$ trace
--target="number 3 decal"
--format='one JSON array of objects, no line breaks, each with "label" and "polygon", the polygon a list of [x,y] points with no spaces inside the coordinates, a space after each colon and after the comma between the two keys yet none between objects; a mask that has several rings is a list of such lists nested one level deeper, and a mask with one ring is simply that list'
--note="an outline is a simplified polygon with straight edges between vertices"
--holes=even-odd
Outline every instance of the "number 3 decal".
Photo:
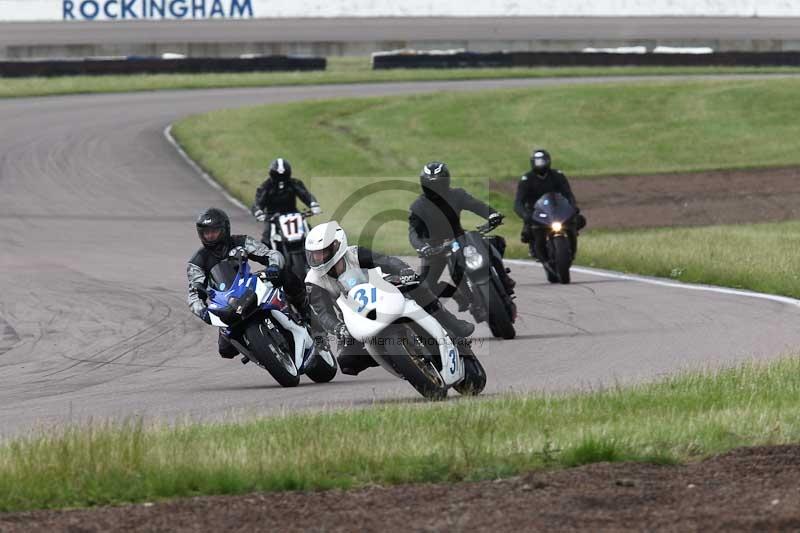
[{"label": "number 3 decal", "polygon": [[358,313],[362,312],[369,304],[376,302],[377,298],[377,290],[374,286],[370,292],[370,297],[367,296],[367,291],[363,288],[358,290],[355,294],[355,299],[361,304],[357,310]]},{"label": "number 3 decal", "polygon": [[450,373],[455,373],[456,371],[456,354],[455,350],[451,350],[449,353],[450,361],[451,359],[451,364],[449,370]]}]

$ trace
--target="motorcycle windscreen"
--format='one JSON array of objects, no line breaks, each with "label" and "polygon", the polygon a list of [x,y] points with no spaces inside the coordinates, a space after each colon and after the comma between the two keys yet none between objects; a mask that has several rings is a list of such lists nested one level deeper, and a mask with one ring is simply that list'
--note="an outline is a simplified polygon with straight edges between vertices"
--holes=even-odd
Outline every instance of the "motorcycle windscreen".
[{"label": "motorcycle windscreen", "polygon": [[217,290],[228,290],[232,285],[238,271],[237,263],[230,259],[227,259],[220,262],[212,268],[209,277],[209,283],[211,287]]},{"label": "motorcycle windscreen", "polygon": [[337,282],[345,295],[354,287],[361,284],[369,283],[369,275],[367,269],[350,268],[344,272],[337,278]]},{"label": "motorcycle windscreen", "polygon": [[549,224],[555,222],[559,222],[564,223],[574,216],[575,212],[574,208],[564,196],[559,193],[547,193],[540,198],[534,205],[533,217],[536,222],[544,224]]}]

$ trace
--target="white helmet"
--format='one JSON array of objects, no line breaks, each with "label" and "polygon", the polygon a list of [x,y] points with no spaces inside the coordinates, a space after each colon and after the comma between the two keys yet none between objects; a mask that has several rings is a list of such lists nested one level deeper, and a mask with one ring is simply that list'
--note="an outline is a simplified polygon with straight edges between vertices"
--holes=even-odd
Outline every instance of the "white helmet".
[{"label": "white helmet", "polygon": [[308,234],[305,241],[305,250],[307,261],[311,269],[321,273],[326,273],[347,253],[347,237],[344,231],[336,221],[331,221],[320,225],[313,228]]}]

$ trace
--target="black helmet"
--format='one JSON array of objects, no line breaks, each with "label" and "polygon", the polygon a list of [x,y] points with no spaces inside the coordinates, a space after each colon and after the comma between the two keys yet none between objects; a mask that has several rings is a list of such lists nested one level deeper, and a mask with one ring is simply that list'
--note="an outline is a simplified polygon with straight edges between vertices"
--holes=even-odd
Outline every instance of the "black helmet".
[{"label": "black helmet", "polygon": [[551,157],[548,151],[541,149],[537,149],[532,152],[530,160],[532,170],[539,176],[545,176],[551,168]]},{"label": "black helmet", "polygon": [[269,176],[274,179],[280,182],[288,181],[292,175],[292,168],[289,162],[282,158],[277,158],[271,162],[269,170]]},{"label": "black helmet", "polygon": [[432,195],[442,197],[449,191],[450,187],[451,178],[448,167],[445,163],[435,161],[429,163],[423,167],[420,176],[420,183],[426,196]]},{"label": "black helmet", "polygon": [[227,252],[226,248],[230,238],[230,220],[227,214],[219,208],[209,208],[200,215],[196,221],[196,227],[198,235],[204,247],[218,255],[223,255]]}]

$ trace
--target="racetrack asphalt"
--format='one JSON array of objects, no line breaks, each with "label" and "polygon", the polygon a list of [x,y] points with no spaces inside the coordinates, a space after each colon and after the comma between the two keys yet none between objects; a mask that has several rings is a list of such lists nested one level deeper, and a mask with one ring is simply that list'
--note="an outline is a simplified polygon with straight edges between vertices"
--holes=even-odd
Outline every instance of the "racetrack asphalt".
[{"label": "racetrack asphalt", "polygon": [[[193,223],[196,214],[210,204],[227,208],[233,216],[234,231],[259,235],[259,225],[200,178],[165,139],[162,132],[170,123],[188,114],[229,107],[310,99],[582,83],[605,83],[629,80],[579,79],[384,84],[161,92],[0,100],[0,384],[0,435],[18,434],[35,426],[142,415],[151,420],[216,420],[292,410],[349,407],[419,397],[409,386],[376,368],[355,378],[340,375],[329,385],[313,385],[304,378],[299,388],[282,389],[260,368],[222,359],[216,354],[216,331],[191,315],[185,302],[185,262],[199,245]],[[630,279],[576,273],[573,286],[547,285],[540,269],[532,264],[513,264],[513,276],[518,280],[519,336],[515,341],[488,340],[486,326],[479,326],[475,347],[490,375],[486,393],[577,390],[661,377],[683,368],[701,368],[792,353],[800,343],[800,330],[785,326],[800,319],[800,308],[790,303],[646,284]]]}]

